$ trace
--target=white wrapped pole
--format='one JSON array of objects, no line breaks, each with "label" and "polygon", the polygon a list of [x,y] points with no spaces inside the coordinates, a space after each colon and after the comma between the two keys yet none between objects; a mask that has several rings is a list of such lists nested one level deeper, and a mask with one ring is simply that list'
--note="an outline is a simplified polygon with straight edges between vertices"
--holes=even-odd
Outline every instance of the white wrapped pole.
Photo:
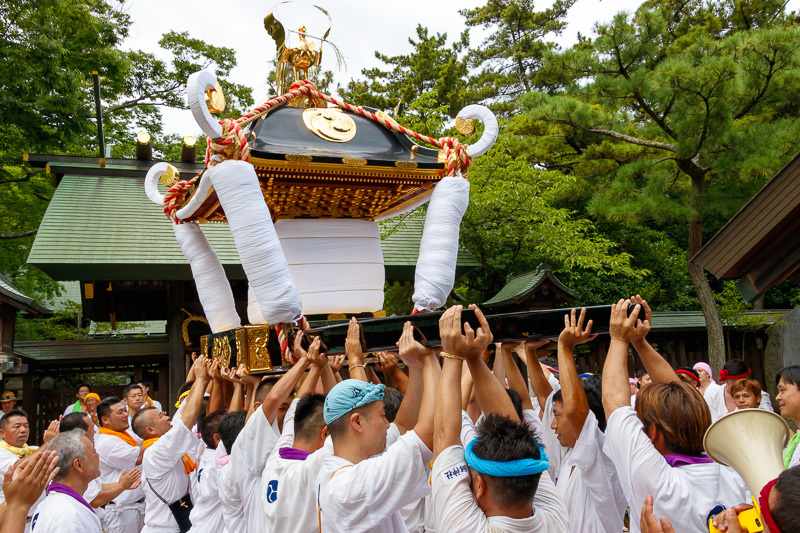
[{"label": "white wrapped pole", "polygon": [[264,325],[268,324],[267,320],[263,316],[257,299],[253,290],[252,286],[248,284],[248,295],[247,314],[249,323],[253,325]]},{"label": "white wrapped pole", "polygon": [[227,218],[245,273],[258,301],[263,318],[270,324],[293,322],[302,315],[302,302],[271,219],[270,212],[262,194],[254,168],[251,164],[243,161],[229,160],[208,169],[204,177],[210,179]]},{"label": "white wrapped pole", "polygon": [[415,291],[412,297],[417,311],[432,311],[444,305],[448,296],[454,285],[459,243],[460,224],[469,202],[469,182],[461,176],[445,176],[436,186],[432,194],[426,217],[415,274]]},{"label": "white wrapped pole", "polygon": [[210,245],[198,224],[194,223],[187,223],[173,225],[176,238],[181,247],[184,255],[189,261],[201,303],[210,327],[213,333],[234,329],[241,325],[240,319],[236,311],[234,299],[228,280],[218,257]]}]

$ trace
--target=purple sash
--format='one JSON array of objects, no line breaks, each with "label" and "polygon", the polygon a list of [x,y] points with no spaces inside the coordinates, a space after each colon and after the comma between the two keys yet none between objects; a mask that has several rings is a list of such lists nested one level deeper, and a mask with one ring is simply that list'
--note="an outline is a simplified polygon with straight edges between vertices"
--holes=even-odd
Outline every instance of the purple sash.
[{"label": "purple sash", "polygon": [[679,454],[669,454],[663,456],[671,467],[677,467],[698,464],[706,464],[715,462],[705,454],[699,456],[691,456]]},{"label": "purple sash", "polygon": [[69,496],[73,498],[96,514],[95,511],[87,501],[79,494],[71,488],[65,485],[55,482],[51,482],[47,488],[45,493],[49,495],[52,492],[64,494]]},{"label": "purple sash", "polygon": [[308,452],[290,447],[283,447],[279,449],[279,456],[283,459],[300,460],[304,460],[311,454]]}]

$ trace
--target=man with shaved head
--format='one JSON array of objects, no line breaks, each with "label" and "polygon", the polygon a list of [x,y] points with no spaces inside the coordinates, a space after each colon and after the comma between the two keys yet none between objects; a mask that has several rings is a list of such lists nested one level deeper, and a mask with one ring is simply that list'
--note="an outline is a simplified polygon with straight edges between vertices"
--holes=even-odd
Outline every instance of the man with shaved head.
[{"label": "man with shaved head", "polygon": [[174,515],[170,505],[188,497],[190,482],[189,475],[195,470],[195,463],[186,452],[198,446],[199,440],[192,429],[201,411],[204,392],[210,380],[206,367],[207,358],[203,356],[196,359],[193,365],[193,372],[196,377],[181,411],[177,416],[173,426],[170,422],[170,417],[154,408],[142,408],[133,419],[133,429],[143,441],[144,452],[142,463],[142,476],[145,480],[145,523],[142,533],[167,532],[186,531],[184,520],[188,523],[188,511],[184,517],[179,510]]}]

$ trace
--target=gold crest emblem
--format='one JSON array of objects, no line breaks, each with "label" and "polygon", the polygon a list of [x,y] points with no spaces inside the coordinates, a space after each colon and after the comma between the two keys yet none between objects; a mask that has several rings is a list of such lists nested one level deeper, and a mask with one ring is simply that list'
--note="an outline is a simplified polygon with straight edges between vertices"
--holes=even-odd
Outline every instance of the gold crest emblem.
[{"label": "gold crest emblem", "polygon": [[308,108],[303,113],[303,119],[304,123],[309,130],[321,138],[331,142],[337,142],[341,143],[351,141],[356,134],[356,125],[352,118],[337,108]]}]

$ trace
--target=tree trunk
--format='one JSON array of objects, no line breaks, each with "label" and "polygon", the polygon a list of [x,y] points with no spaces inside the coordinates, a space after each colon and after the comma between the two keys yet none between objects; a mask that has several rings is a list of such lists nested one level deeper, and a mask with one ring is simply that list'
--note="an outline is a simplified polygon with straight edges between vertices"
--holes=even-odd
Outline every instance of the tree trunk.
[{"label": "tree trunk", "polygon": [[[695,288],[706,323],[709,363],[713,371],[718,372],[724,364],[726,359],[725,342],[722,322],[715,298],[709,283],[701,266],[689,261],[688,266],[690,277]],[[705,182],[704,175],[692,175],[692,185],[695,201],[693,206],[696,210],[696,216],[689,224],[689,234],[687,255],[688,261],[702,248],[702,237],[703,221],[701,207],[702,198]]]}]

